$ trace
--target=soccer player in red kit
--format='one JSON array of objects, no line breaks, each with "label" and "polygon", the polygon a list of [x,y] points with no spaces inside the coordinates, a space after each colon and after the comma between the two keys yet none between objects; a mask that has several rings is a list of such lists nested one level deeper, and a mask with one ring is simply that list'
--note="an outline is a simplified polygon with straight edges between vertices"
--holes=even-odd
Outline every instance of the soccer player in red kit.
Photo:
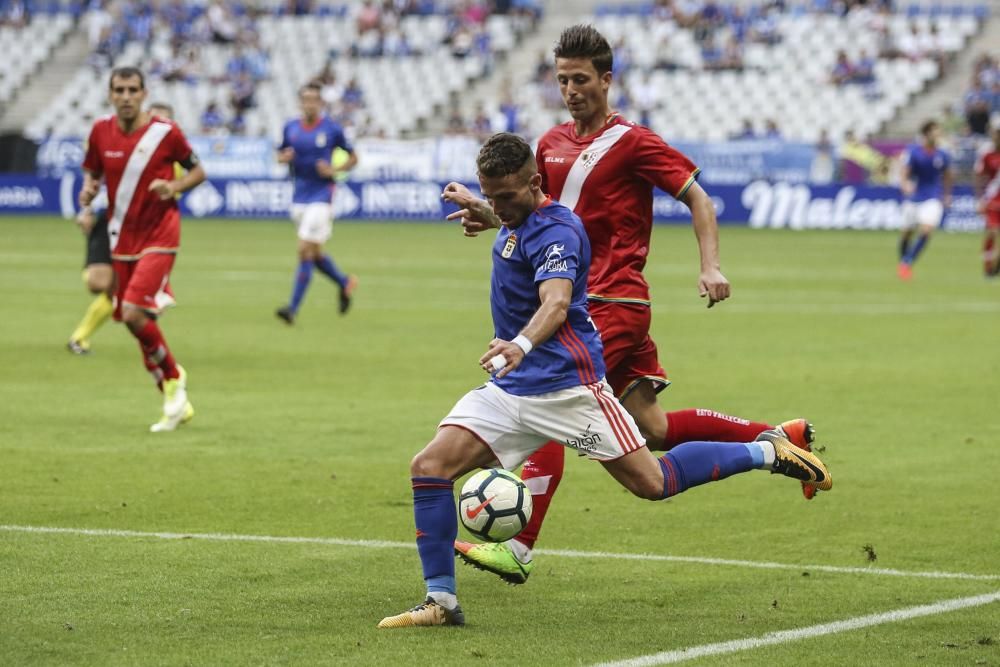
[{"label": "soccer player in red kit", "polygon": [[[163,417],[149,428],[154,432],[172,431],[192,417],[194,410],[187,396],[185,371],[175,360],[157,323],[157,318],[180,241],[180,214],[175,196],[191,189],[205,180],[205,172],[180,129],[173,122],[141,110],[147,93],[142,72],[134,67],[122,67],[111,71],[108,96],[116,114],[96,120],[92,128],[83,165],[84,181],[79,196],[80,206],[87,207],[97,194],[103,177],[108,191],[108,231],[113,267],[117,281],[114,318],[124,323],[138,341],[147,370],[152,374],[164,396]],[[174,162],[188,171],[175,179]]]},{"label": "soccer player in red kit", "polygon": [[[657,186],[689,207],[700,253],[699,293],[711,306],[730,297],[730,284],[720,270],[717,223],[712,200],[697,183],[698,167],[650,130],[626,120],[609,108],[608,93],[612,78],[612,51],[606,39],[592,26],[578,25],[564,30],[555,49],[556,76],[566,105],[573,120],[554,127],[540,138],[536,155],[544,191],[581,217],[592,247],[587,303],[603,342],[608,381],[625,408],[636,419],[650,449],[665,450],[687,441],[750,441],[774,426],[700,409],[664,413],[655,396],[669,384],[650,333],[650,291],[642,272],[648,255],[652,224],[653,189]],[[565,447],[551,442],[526,460],[521,475],[533,495],[533,515],[526,529],[512,541],[500,544],[455,543],[456,553],[468,563],[494,573],[511,583],[524,583],[533,568],[531,550],[562,475]],[[467,235],[474,235],[489,226],[480,223],[482,205],[447,190],[444,198],[466,208],[448,217],[461,218]],[[796,446],[809,451],[814,429],[805,419],[795,419],[778,426]],[[816,488],[803,484],[803,493],[811,499]],[[476,216],[468,215],[468,207],[476,207]]]},{"label": "soccer player in red kit", "polygon": [[996,126],[992,133],[993,144],[992,149],[978,157],[975,167],[975,178],[976,192],[979,199],[978,209],[985,216],[985,232],[983,250],[984,274],[990,278],[997,276],[1000,271],[1000,248],[997,243],[1000,236],[1000,126]]}]

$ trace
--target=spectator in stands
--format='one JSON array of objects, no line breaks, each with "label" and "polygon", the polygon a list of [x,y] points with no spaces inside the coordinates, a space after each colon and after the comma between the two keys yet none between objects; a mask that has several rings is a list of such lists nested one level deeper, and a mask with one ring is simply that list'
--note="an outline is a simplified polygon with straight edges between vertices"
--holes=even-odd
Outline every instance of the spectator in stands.
[{"label": "spectator in stands", "polygon": [[449,116],[446,128],[446,133],[452,135],[462,135],[467,133],[467,128],[465,120],[460,111],[457,107],[453,107]]},{"label": "spectator in stands", "polygon": [[764,138],[769,139],[782,139],[783,135],[777,125],[776,121],[772,119],[766,119],[765,125]]},{"label": "spectator in stands", "polygon": [[858,60],[854,63],[849,82],[866,85],[876,82],[875,71],[876,60],[869,54],[867,50],[861,49]]},{"label": "spectator in stands", "polygon": [[633,61],[632,53],[625,38],[621,37],[613,46],[613,67],[612,71],[613,77],[620,80],[631,68]]},{"label": "spectator in stands", "polygon": [[632,85],[632,98],[635,104],[635,108],[638,113],[639,124],[647,128],[651,127],[652,119],[651,113],[657,106],[659,95],[656,87],[653,83],[649,72],[644,72],[636,82]]},{"label": "spectator in stands", "polygon": [[951,104],[945,104],[937,120],[943,136],[943,141],[950,144],[954,144],[954,139],[968,133],[968,127],[964,117],[960,114],[956,113],[955,107]]},{"label": "spectator in stands", "polygon": [[360,36],[369,31],[377,31],[381,25],[381,11],[372,0],[363,0],[355,15],[356,31]]},{"label": "spectator in stands", "polygon": [[472,31],[464,25],[459,24],[445,41],[450,45],[450,49],[453,56],[457,58],[465,58],[471,53],[475,45],[475,37]]},{"label": "spectator in stands", "polygon": [[218,109],[218,105],[214,102],[210,102],[202,113],[200,119],[201,133],[207,135],[213,135],[218,134],[220,130],[224,128],[224,120]]},{"label": "spectator in stands", "polygon": [[352,77],[343,91],[341,102],[347,109],[357,109],[364,106],[363,92],[356,78]]},{"label": "spectator in stands", "polygon": [[516,133],[520,132],[519,107],[514,101],[513,97],[510,91],[510,85],[508,81],[504,87],[499,106],[498,113],[494,119],[494,126],[500,131],[512,133]]},{"label": "spectator in stands", "polygon": [[328,108],[333,108],[340,104],[344,91],[344,86],[337,82],[336,75],[333,69],[333,62],[328,60],[324,66],[324,68],[316,78],[317,83],[321,85],[321,99]]},{"label": "spectator in stands", "polygon": [[19,29],[28,25],[30,19],[28,5],[22,0],[8,0],[0,6],[0,26],[4,26]]},{"label": "spectator in stands", "polygon": [[972,81],[971,87],[964,97],[963,104],[965,118],[971,133],[978,135],[987,136],[989,123],[994,97],[993,92],[984,85],[980,76],[975,76]]},{"label": "spectator in stands", "polygon": [[831,83],[838,85],[842,85],[851,81],[854,75],[854,69],[848,58],[845,50],[839,50],[836,56],[836,60],[830,78]]},{"label": "spectator in stands", "polygon": [[259,35],[253,32],[246,33],[246,46],[244,50],[244,55],[245,65],[253,80],[258,82],[269,78],[270,64],[270,57],[266,49],[262,48]]},{"label": "spectator in stands", "polygon": [[205,14],[209,31],[213,42],[221,44],[230,44],[236,41],[239,35],[239,28],[238,23],[228,5],[221,0],[213,0],[209,5]]},{"label": "spectator in stands", "polygon": [[85,20],[89,47],[91,52],[96,52],[106,30],[110,28],[112,24],[112,18],[106,7],[106,0],[96,0],[89,5]]},{"label": "spectator in stands", "polygon": [[485,142],[494,132],[491,120],[485,109],[485,105],[481,102],[477,104],[475,113],[470,128],[478,141]]},{"label": "spectator in stands", "polygon": [[744,66],[743,57],[743,46],[734,34],[727,39],[722,55],[720,65],[720,69],[742,71]]},{"label": "spectator in stands", "polygon": [[701,42],[701,53],[702,67],[707,70],[717,70],[724,69],[723,52],[716,43],[714,36],[709,35]]},{"label": "spectator in stands", "polygon": [[897,38],[896,43],[896,51],[900,57],[904,57],[914,61],[921,59],[924,54],[922,48],[922,40],[916,24],[910,26],[910,31],[901,33]]},{"label": "spectator in stands", "polygon": [[197,80],[194,75],[196,70],[192,63],[190,51],[184,48],[179,39],[171,43],[171,52],[169,57],[161,63],[153,63],[152,74],[167,82],[182,82],[193,83]]},{"label": "spectator in stands", "polygon": [[244,113],[240,111],[233,116],[228,124],[228,130],[230,135],[241,136],[246,133],[246,127]]},{"label": "spectator in stands", "polygon": [[314,0],[287,0],[284,12],[287,15],[300,16],[313,14],[315,10],[314,4],[315,6]]},{"label": "spectator in stands", "polygon": [[255,85],[248,71],[242,71],[231,84],[230,103],[235,115],[238,115],[255,106]]},{"label": "spectator in stands", "polygon": [[781,36],[778,28],[777,19],[769,6],[763,6],[753,21],[750,28],[749,35],[751,41],[764,44],[771,45],[778,44],[781,40]]},{"label": "spectator in stands", "polygon": [[730,140],[749,140],[756,139],[757,135],[754,128],[751,120],[748,118],[743,120],[743,122],[741,130],[731,135]]}]

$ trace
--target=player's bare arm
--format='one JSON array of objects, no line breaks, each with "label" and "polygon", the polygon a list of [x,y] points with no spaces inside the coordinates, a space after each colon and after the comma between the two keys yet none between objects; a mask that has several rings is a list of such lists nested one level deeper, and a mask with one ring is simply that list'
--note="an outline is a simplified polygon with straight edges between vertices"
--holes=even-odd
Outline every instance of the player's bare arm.
[{"label": "player's bare arm", "polygon": [[186,192],[200,184],[206,179],[206,173],[201,164],[196,164],[179,178],[174,180],[160,179],[156,179],[151,182],[148,191],[155,192],[161,200],[166,200],[172,198],[178,194]]},{"label": "player's bare arm", "polygon": [[290,163],[294,158],[295,154],[294,149],[290,147],[288,147],[277,152],[277,162],[285,164]]},{"label": "player's bare arm", "polygon": [[915,184],[911,177],[911,170],[909,164],[904,164],[902,170],[900,180],[900,189],[903,196],[908,197],[913,195],[915,191]]},{"label": "player's bare arm", "polygon": [[80,206],[84,208],[88,207],[97,195],[100,188],[100,175],[85,169],[83,173],[84,180],[78,197]]},{"label": "player's bare arm", "polygon": [[492,209],[488,202],[475,196],[467,187],[459,183],[451,182],[445,188],[441,195],[444,200],[459,206],[460,210],[447,216],[446,220],[460,220],[465,236],[474,237],[480,233],[489,229],[499,228],[501,224],[499,218]]},{"label": "player's bare arm", "polygon": [[85,236],[89,235],[96,221],[96,217],[92,208],[88,205],[83,207],[79,212],[75,218],[75,222]]},{"label": "player's bare arm", "polygon": [[949,167],[942,172],[942,204],[946,209],[950,208],[952,201],[952,191],[954,180],[953,168]]},{"label": "player's bare arm", "polygon": [[722,273],[720,267],[718,226],[713,201],[696,181],[689,188],[682,199],[691,211],[693,228],[698,242],[700,257],[700,270],[698,286],[700,296],[708,298],[708,308],[730,297],[731,291],[730,283]]},{"label": "player's bare arm", "polygon": [[[529,350],[549,339],[565,322],[572,297],[573,284],[571,280],[560,278],[552,278],[539,283],[540,306],[524,328],[520,331],[518,338],[526,338],[530,346]],[[497,379],[503,377],[518,367],[527,353],[517,342],[494,339],[486,352],[479,360],[480,365],[488,374],[497,371],[493,364],[494,357],[502,356],[506,363],[496,374]]]}]

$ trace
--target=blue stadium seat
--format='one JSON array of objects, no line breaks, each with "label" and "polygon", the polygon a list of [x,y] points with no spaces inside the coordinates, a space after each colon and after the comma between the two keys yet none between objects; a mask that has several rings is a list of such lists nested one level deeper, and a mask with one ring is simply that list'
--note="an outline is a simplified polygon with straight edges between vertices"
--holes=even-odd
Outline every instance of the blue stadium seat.
[{"label": "blue stadium seat", "polygon": [[977,20],[982,21],[986,20],[990,15],[990,10],[988,5],[984,4],[978,4],[973,9],[973,14]]}]

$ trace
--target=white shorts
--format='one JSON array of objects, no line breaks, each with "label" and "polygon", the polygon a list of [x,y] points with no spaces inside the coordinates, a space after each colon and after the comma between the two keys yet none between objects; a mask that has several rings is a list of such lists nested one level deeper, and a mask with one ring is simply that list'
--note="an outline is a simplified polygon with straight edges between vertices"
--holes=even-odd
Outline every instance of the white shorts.
[{"label": "white shorts", "polygon": [[592,459],[604,461],[617,459],[644,446],[645,442],[633,418],[619,403],[607,382],[603,379],[595,384],[573,387],[549,393],[531,396],[518,396],[507,393],[491,382],[467,393],[441,422],[440,426],[457,426],[469,431],[490,447],[504,468],[513,469],[548,441],[556,441]]},{"label": "white shorts", "polygon": [[291,210],[291,217],[297,229],[298,238],[305,241],[321,244],[326,242],[332,234],[333,209],[330,203],[319,202],[304,204],[293,204]]},{"label": "white shorts", "polygon": [[903,228],[908,229],[919,226],[939,227],[943,219],[944,209],[943,202],[939,199],[930,199],[922,202],[905,201],[902,208]]}]

